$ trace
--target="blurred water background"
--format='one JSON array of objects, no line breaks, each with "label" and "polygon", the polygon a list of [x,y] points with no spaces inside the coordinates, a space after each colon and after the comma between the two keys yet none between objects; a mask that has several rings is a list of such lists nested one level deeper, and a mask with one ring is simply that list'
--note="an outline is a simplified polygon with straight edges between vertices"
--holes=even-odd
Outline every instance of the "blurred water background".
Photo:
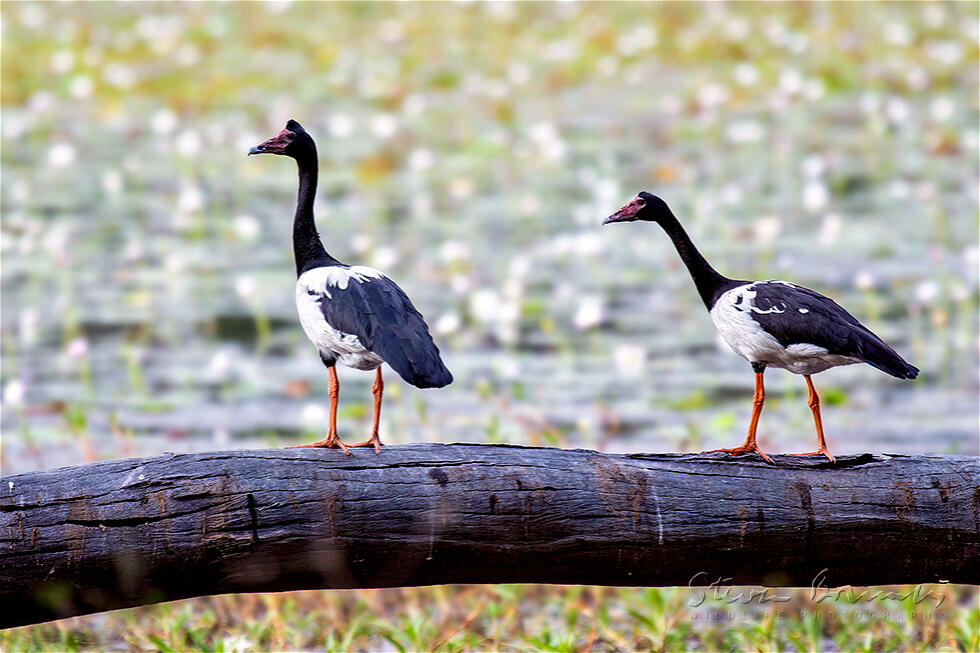
[{"label": "blurred water background", "polygon": [[[2,469],[6,474],[129,455],[297,444],[322,437],[327,418],[326,373],[295,319],[290,231],[297,182],[293,162],[274,157],[245,158],[246,151],[295,118],[318,140],[321,173],[316,215],[328,251],[345,262],[380,267],[402,286],[425,316],[457,381],[445,390],[419,392],[389,372],[381,434],[385,441],[499,442],[597,448],[606,451],[692,451],[740,443],[749,418],[753,378],[748,364],[722,345],[666,235],[653,224],[599,226],[602,219],[643,188],[665,197],[713,265],[731,277],[790,279],[832,296],[923,371],[917,382],[901,382],[864,365],[838,368],[816,377],[832,452],[978,453],[978,5],[974,3],[681,4],[497,3],[2,3],[2,240]],[[771,452],[811,450],[814,436],[802,378],[773,369],[760,430],[760,446]],[[372,375],[341,368],[340,436],[352,442],[367,437]]]},{"label": "blurred water background", "polygon": [[[815,378],[825,400],[826,427],[834,452],[978,452],[977,11],[969,4],[764,7],[760,5],[420,4],[11,4],[3,8],[2,212],[3,466],[7,473],[132,454],[291,444],[319,438],[326,422],[325,372],[295,319],[290,235],[296,178],[291,160],[245,157],[246,151],[295,117],[318,139],[322,172],[317,213],[327,250],[342,260],[380,267],[401,284],[424,313],[458,380],[446,390],[424,392],[392,381],[382,418],[385,441],[484,441],[594,447],[609,451],[687,451],[739,443],[750,411],[750,367],[720,344],[682,265],[661,230],[650,224],[600,227],[599,221],[643,188],[664,196],[714,265],[734,278],[787,278],[835,297],[924,371],[917,382],[899,382],[865,366],[836,369]],[[770,451],[807,451],[814,437],[802,379],[773,370],[760,434]],[[355,441],[367,432],[371,375],[341,369],[341,432]]]}]

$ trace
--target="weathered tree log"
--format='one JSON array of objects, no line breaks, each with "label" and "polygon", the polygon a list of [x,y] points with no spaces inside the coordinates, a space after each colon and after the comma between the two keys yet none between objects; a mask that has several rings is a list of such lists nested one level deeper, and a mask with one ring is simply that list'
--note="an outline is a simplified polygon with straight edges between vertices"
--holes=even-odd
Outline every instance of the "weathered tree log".
[{"label": "weathered tree log", "polygon": [[775,467],[748,456],[735,459],[724,454],[605,455],[590,451],[502,446],[417,444],[385,447],[379,455],[362,450],[348,457],[335,450],[295,449],[218,452],[111,461],[2,478],[0,490],[0,628],[142,604],[209,594],[320,588],[359,588],[461,583],[511,582],[648,586],[730,584],[809,586],[824,569],[822,582],[828,586],[933,582],[980,583],[980,463],[970,456],[842,456],[834,466],[822,459],[775,456]]}]

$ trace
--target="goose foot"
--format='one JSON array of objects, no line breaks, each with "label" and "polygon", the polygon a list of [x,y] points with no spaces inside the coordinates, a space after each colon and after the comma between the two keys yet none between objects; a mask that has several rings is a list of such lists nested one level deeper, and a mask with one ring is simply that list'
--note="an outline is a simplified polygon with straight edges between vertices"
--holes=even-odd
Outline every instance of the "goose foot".
[{"label": "goose foot", "polygon": [[328,435],[321,440],[308,444],[291,446],[286,448],[339,448],[348,456],[352,455],[347,444],[342,442],[336,434],[333,435]]},{"label": "goose foot", "polygon": [[362,442],[350,445],[349,446],[353,448],[356,447],[369,447],[373,446],[376,454],[380,454],[380,450],[381,442],[378,433],[373,433],[370,439],[366,440]]},{"label": "goose foot", "polygon": [[826,456],[831,463],[836,462],[834,457],[825,447],[821,447],[815,451],[803,453],[792,453],[787,455],[798,456],[805,456],[822,455]]},{"label": "goose foot", "polygon": [[774,464],[770,457],[766,454],[753,442],[752,444],[745,444],[732,448],[723,448],[707,451],[704,453],[725,452],[733,456],[736,456],[748,453],[756,453],[769,464]]}]

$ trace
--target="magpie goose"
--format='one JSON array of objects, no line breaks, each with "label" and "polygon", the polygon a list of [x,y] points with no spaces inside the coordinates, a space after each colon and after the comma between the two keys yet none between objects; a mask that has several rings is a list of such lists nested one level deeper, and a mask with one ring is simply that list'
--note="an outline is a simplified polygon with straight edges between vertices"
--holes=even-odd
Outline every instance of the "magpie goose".
[{"label": "magpie goose", "polygon": [[[379,271],[368,267],[346,265],[327,253],[316,230],[313,208],[318,176],[317,150],[313,139],[296,120],[289,120],[285,128],[276,136],[250,149],[249,155],[266,153],[283,155],[296,159],[299,175],[298,199],[293,225],[293,242],[297,276],[295,296],[302,329],[317,348],[323,364],[328,368],[330,407],[328,432],[323,440],[300,446],[339,448],[349,455],[348,447],[373,446],[376,452],[380,452],[379,422],[383,388],[381,365],[386,361],[406,382],[421,388],[443,387],[452,382],[452,375],[442,361],[422,316],[399,286]],[[348,446],[339,439],[336,424],[339,385],[335,365],[339,362],[359,370],[376,370],[376,378],[372,388],[374,403],[372,430],[369,440]]]},{"label": "magpie goose", "polygon": [[905,361],[888,345],[832,300],[810,289],[784,281],[749,281],[729,279],[715,271],[697,249],[663,199],[644,191],[604,220],[603,224],[641,220],[656,222],[665,230],[691,275],[698,292],[720,334],[733,351],[750,362],[755,373],[754,407],[746,440],[738,447],[714,450],[727,452],[733,455],[755,452],[768,462],[773,462],[756,444],[756,429],[764,400],[763,372],[769,366],[785,369],[805,377],[809,393],[808,402],[814,417],[818,443],[817,451],[797,455],[824,455],[833,462],[824,437],[819,407],[819,398],[810,377],[831,367],[864,362],[900,379],[915,379],[919,370]]}]

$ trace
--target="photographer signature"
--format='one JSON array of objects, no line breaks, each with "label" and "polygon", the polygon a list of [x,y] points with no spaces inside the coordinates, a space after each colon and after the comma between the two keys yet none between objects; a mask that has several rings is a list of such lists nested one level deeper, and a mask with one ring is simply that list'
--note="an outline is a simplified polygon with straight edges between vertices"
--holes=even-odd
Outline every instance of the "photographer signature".
[{"label": "photographer signature", "polygon": [[[887,601],[903,601],[911,599],[914,604],[918,605],[929,599],[933,599],[933,607],[940,607],[946,599],[945,595],[925,588],[920,584],[905,592],[866,589],[857,591],[853,587],[847,586],[830,589],[827,585],[827,569],[825,568],[816,575],[810,586],[809,600],[815,603],[829,601],[853,604]],[[748,590],[737,590],[730,583],[733,577],[720,577],[712,583],[704,584],[710,578],[706,572],[697,572],[687,584],[690,589],[697,590],[695,594],[687,603],[692,607],[699,607],[709,598],[729,604],[739,604],[746,605],[752,603],[764,604],[789,602],[792,598],[788,595],[775,593],[769,588],[755,588]]]}]

